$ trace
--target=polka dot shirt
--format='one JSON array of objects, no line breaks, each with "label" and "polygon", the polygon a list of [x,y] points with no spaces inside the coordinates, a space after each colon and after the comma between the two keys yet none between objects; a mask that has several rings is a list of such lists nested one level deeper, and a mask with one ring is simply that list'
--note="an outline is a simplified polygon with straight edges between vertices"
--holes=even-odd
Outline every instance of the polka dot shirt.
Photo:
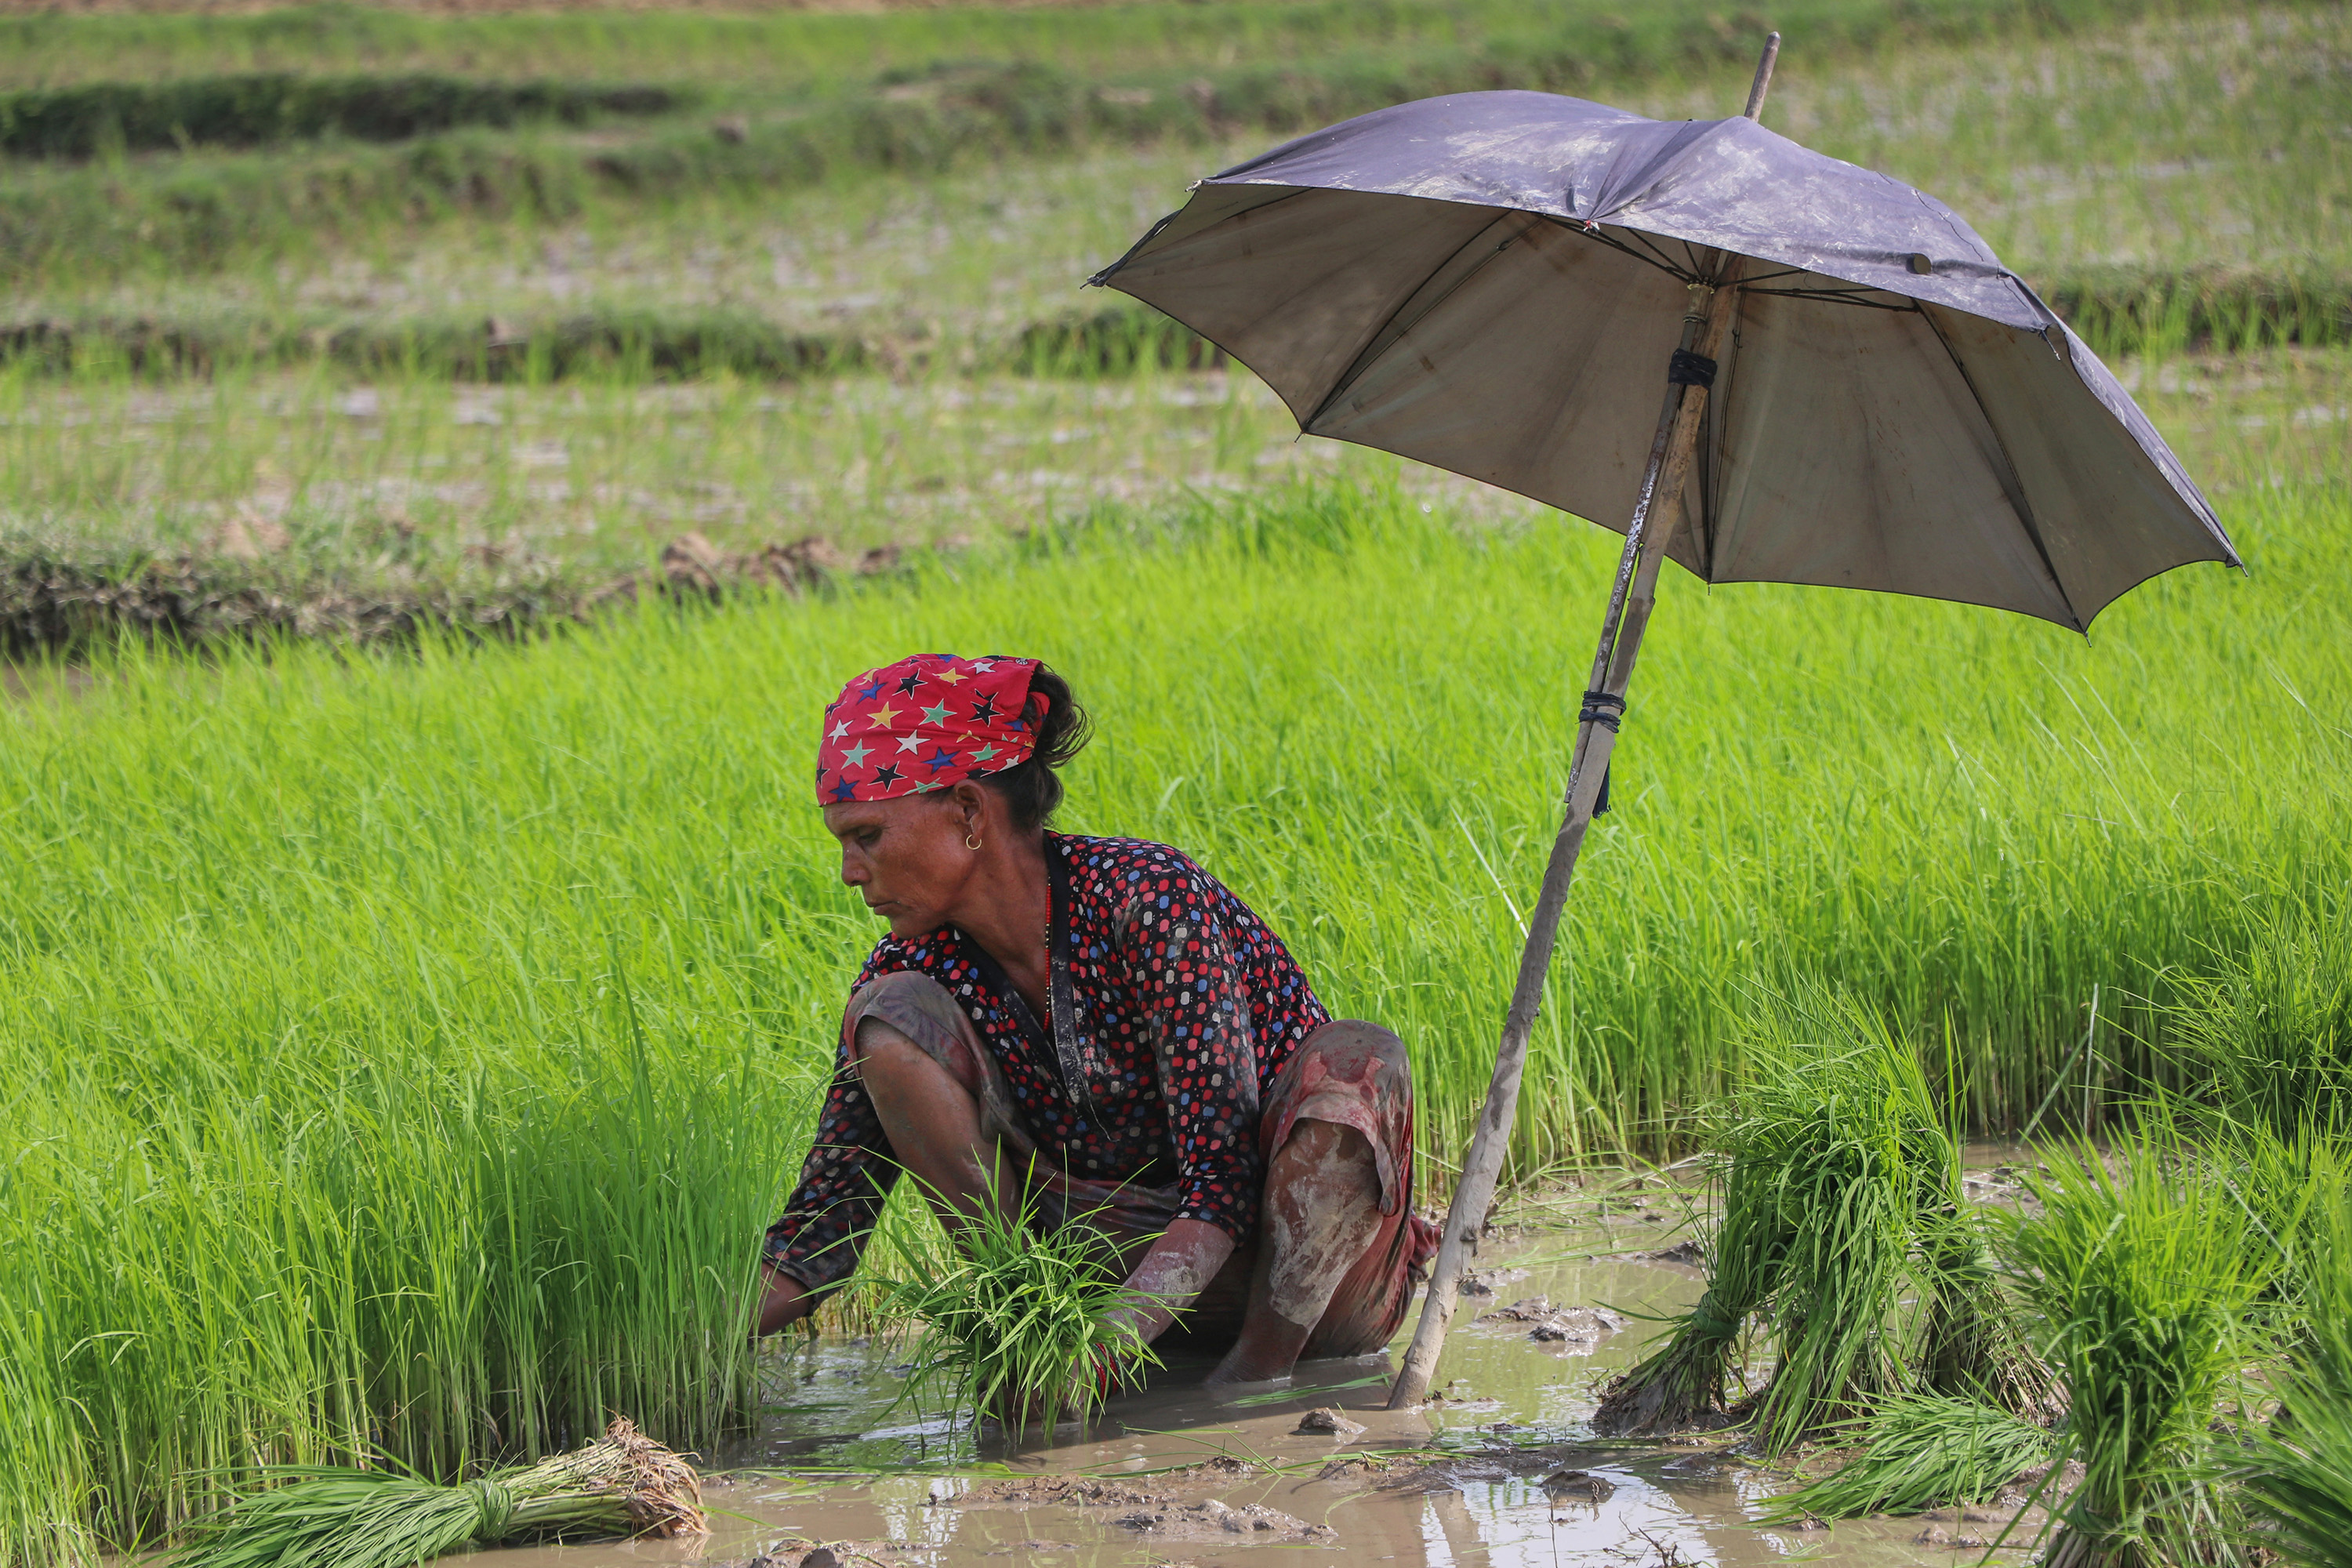
[{"label": "polka dot shirt", "polygon": [[[852,989],[897,970],[927,973],[960,1000],[996,1060],[1042,1153],[1077,1178],[1176,1188],[1180,1216],[1210,1223],[1244,1243],[1255,1230],[1263,1177],[1256,1140],[1260,1099],[1299,1041],[1329,1017],[1283,943],[1245,904],[1178,850],[1146,841],[1047,835],[1046,847],[1066,875],[1066,933],[1077,1085],[1068,1083],[1050,1016],[1033,1024],[994,963],[950,926],[911,941],[887,935],[872,951]],[[770,1261],[813,1287],[846,1278],[898,1171],[877,1116],[840,1056],[801,1183],[768,1237]]]}]

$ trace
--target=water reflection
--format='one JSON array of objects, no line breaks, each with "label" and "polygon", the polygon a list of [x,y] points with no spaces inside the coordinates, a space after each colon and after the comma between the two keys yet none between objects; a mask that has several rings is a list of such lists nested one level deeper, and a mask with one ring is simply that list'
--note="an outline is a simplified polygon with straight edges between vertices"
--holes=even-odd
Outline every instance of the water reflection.
[{"label": "water reflection", "polygon": [[[1048,1444],[1011,1450],[996,1433],[920,1414],[903,1394],[892,1346],[836,1340],[797,1348],[772,1363],[761,1432],[713,1460],[746,1472],[713,1489],[719,1531],[700,1553],[716,1563],[768,1556],[777,1568],[796,1568],[809,1542],[836,1543],[841,1568],[1237,1568],[1246,1555],[1276,1568],[1662,1568],[1677,1563],[1736,1568],[1791,1558],[1861,1566],[1961,1563],[1948,1548],[1915,1544],[1916,1521],[1861,1522],[1825,1534],[1759,1530],[1748,1521],[1776,1479],[1725,1452],[1721,1441],[1633,1445],[1596,1439],[1589,1425],[1599,1385],[1634,1361],[1654,1326],[1639,1321],[1591,1342],[1534,1341],[1527,1323],[1492,1314],[1523,1298],[1658,1314],[1695,1300],[1704,1283],[1696,1268],[1622,1258],[1588,1262],[1557,1242],[1466,1308],[1485,1319],[1456,1322],[1442,1374],[1448,1396],[1416,1413],[1382,1411],[1388,1355],[1303,1367],[1294,1385],[1222,1404],[1198,1387],[1209,1363],[1174,1364],[1085,1432],[1067,1426]],[[600,1568],[604,1559],[687,1559],[689,1547],[652,1544],[560,1549],[568,1568]],[[1305,1410],[1338,1406],[1366,1430],[1342,1437],[1297,1432]]]}]

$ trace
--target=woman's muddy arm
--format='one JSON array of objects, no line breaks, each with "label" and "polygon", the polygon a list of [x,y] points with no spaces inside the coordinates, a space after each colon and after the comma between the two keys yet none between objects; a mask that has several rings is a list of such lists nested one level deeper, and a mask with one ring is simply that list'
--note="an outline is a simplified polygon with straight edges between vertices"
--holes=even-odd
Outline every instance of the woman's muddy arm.
[{"label": "woman's muddy arm", "polygon": [[1234,1252],[1235,1243],[1223,1230],[1204,1221],[1179,1218],[1150,1247],[1127,1281],[1129,1301],[1115,1316],[1132,1324],[1143,1341],[1155,1340],[1206,1288]]}]

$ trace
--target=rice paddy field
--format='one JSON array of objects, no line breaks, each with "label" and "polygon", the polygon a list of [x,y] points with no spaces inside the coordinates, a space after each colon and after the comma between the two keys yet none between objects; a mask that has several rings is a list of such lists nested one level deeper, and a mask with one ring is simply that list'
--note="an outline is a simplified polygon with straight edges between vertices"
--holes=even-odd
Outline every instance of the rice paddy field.
[{"label": "rice paddy field", "polygon": [[[42,1568],[153,1544],[261,1467],[386,1454],[440,1477],[587,1441],[616,1410],[681,1448],[742,1431],[760,1398],[746,1317],[758,1238],[796,1173],[847,981],[873,932],[803,788],[816,712],[845,676],[918,647],[1034,653],[1069,675],[1100,733],[1073,771],[1065,826],[1183,846],[1284,932],[1334,1009],[1398,1028],[1414,1053],[1424,1191],[1442,1193],[1467,1140],[1554,816],[1615,537],[1514,499],[1296,434],[1255,382],[1075,289],[1206,172],[1296,129],[1519,61],[1542,84],[1677,116],[1736,107],[1754,29],[1665,6],[1624,18],[1507,0],[814,13],[122,12],[0,16],[0,93],[271,73],[690,85],[693,103],[641,117],[6,157],[0,257],[0,1566]],[[1792,16],[1770,125],[1946,197],[2099,343],[2211,494],[2249,569],[2189,568],[2143,585],[2082,637],[1994,612],[1818,590],[1703,587],[1670,574],[1536,1037],[1510,1173],[1521,1185],[1694,1151],[1740,1075],[1744,1019],[1807,987],[1848,996],[1918,1053],[1937,1104],[1965,1132],[2108,1137],[2216,1100],[2215,1061],[2264,1051],[2266,1090],[2228,1104],[2291,1141],[2348,1093],[2352,821],[2352,16],[2336,5],[1817,5]],[[2137,1237],[2113,1276],[2042,1268],[2027,1296],[2070,1380],[2096,1382],[2078,1321],[2163,1273],[2164,1197],[2053,1196],[2064,1223]],[[897,561],[796,595],[607,595],[689,532],[729,552],[814,536]],[[1029,136],[1003,72],[1036,65],[1042,98],[1094,106]],[[2194,1321],[2289,1277],[2218,1264]],[[178,641],[126,636],[167,582]],[[830,161],[771,163],[789,131]]]}]

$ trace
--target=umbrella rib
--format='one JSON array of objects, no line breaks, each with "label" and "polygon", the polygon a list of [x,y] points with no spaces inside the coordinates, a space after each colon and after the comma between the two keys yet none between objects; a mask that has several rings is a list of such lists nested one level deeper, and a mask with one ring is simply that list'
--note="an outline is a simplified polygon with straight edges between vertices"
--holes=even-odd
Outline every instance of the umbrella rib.
[{"label": "umbrella rib", "polygon": [[[1669,271],[1686,283],[1698,281],[1695,266],[1688,270],[1675,268],[1666,254],[1643,231],[1628,227],[1623,231],[1632,236],[1652,252]],[[1685,245],[1686,254],[1689,247]]]},{"label": "umbrella rib", "polygon": [[[1697,282],[1696,277],[1675,267],[1670,259],[1652,247],[1653,255],[1645,255],[1611,236],[1598,226],[1588,228],[1578,223],[1547,215],[1536,215],[1559,227],[1616,250],[1643,264],[1658,268],[1685,283]],[[1629,228],[1625,232],[1648,242],[1639,232]]]},{"label": "umbrella rib", "polygon": [[1387,317],[1316,406],[1309,416],[1300,421],[1301,432],[1307,433],[1370,367],[1509,246],[1526,236],[1532,225],[1522,226],[1454,279],[1445,289],[1401,327],[1396,324],[1417,297],[1509,216],[1535,217],[1517,209],[1499,209],[1496,219],[1475,232],[1418,284]]},{"label": "umbrella rib", "polygon": [[2087,634],[2087,626],[2071,597],[2049,553],[2013,459],[1969,369],[1932,313],[1915,305],[1927,325],[1945,351],[1978,407],[2000,460],[2003,489],[2062,603],[2065,606],[2078,634]]},{"label": "umbrella rib", "polygon": [[1857,293],[1839,290],[1813,290],[1759,289],[1742,287],[1743,292],[1844,304],[1900,313],[1919,311],[1920,307],[1916,301],[1898,304],[1865,298]]}]

